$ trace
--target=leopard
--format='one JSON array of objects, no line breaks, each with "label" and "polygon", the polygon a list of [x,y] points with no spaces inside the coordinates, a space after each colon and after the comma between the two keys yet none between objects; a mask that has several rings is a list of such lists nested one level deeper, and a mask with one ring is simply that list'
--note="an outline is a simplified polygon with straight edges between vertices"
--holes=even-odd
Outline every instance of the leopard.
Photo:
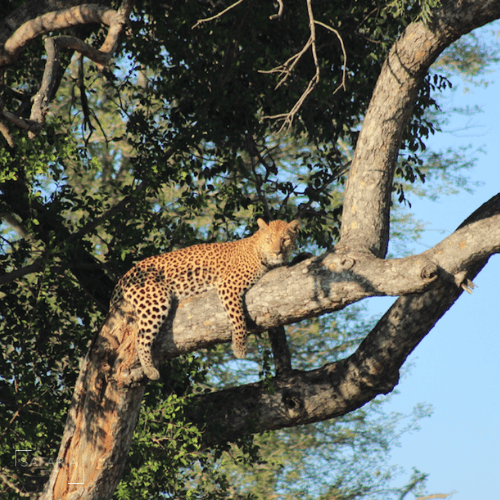
[{"label": "leopard", "polygon": [[260,218],[256,220],[259,230],[249,237],[231,242],[200,244],[153,256],[140,261],[122,277],[115,287],[111,300],[111,307],[117,308],[120,301],[124,300],[131,305],[138,319],[138,331],[135,342],[136,351],[145,376],[151,380],[158,380],[160,375],[153,359],[153,344],[175,301],[199,295],[211,289],[215,289],[232,326],[232,347],[235,357],[241,359],[246,358],[248,337],[243,306],[243,295],[269,270],[286,264],[290,255],[295,248],[299,225],[298,219],[288,223],[281,220],[267,222]]}]

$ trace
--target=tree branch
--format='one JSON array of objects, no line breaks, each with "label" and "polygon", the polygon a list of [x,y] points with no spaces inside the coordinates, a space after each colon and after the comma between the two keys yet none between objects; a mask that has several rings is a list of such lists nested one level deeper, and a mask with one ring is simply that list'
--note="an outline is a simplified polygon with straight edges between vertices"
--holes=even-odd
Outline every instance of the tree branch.
[{"label": "tree branch", "polygon": [[[453,279],[456,273],[465,271],[471,280],[486,263],[489,254],[500,251],[500,193],[479,209],[454,233],[426,254],[439,258],[441,268],[424,255],[386,261],[376,259],[368,253],[339,254],[335,252],[270,272],[246,294],[249,323],[254,323],[253,332],[338,309],[351,302],[370,295],[409,293],[399,298],[350,357],[309,372],[284,370],[273,381],[273,390],[260,382],[203,396],[190,416],[193,421],[223,427],[223,439],[233,439],[245,433],[275,429],[324,420],[350,412],[382,393],[390,392],[398,382],[399,370],[407,357],[462,292]],[[62,465],[54,468],[43,495],[42,500],[77,495],[83,499],[88,491],[100,498],[110,498],[122,471],[139,411],[145,383],[135,349],[139,312],[123,300],[118,308],[111,310],[81,369],[57,461]],[[215,293],[211,292],[181,302],[169,315],[155,348],[155,355],[160,361],[216,343],[229,342],[231,337],[229,323]],[[484,247],[468,244],[469,237],[484,243]],[[216,433],[207,432],[205,437],[207,445]],[[86,479],[84,486],[78,485],[83,473]]]},{"label": "tree branch", "polygon": [[291,359],[291,355],[288,344],[286,334],[285,327],[281,325],[273,328],[269,328],[268,333],[272,349],[275,365],[276,376],[279,376],[284,373],[290,372],[292,368]]},{"label": "tree branch", "polygon": [[193,25],[191,29],[197,28],[200,25],[206,22],[209,22],[216,19],[221,17],[229,11],[244,1],[245,0],[238,0],[222,11],[215,15],[208,18],[201,19],[197,21],[195,25]]},{"label": "tree branch", "polygon": [[[387,161],[370,170],[361,154],[371,147],[398,150],[401,132],[398,128],[413,104],[411,98],[431,53],[435,56],[447,43],[430,43],[421,24],[424,42],[420,56],[414,51],[408,33],[403,36],[404,41],[388,59],[395,76],[405,77],[408,70],[413,83],[406,83],[402,93],[408,101],[384,114],[383,130],[368,132],[375,122],[364,123],[365,135],[358,145],[360,155],[348,189],[353,192],[356,184],[370,201],[368,205],[351,193],[347,205],[349,223],[343,229],[343,244],[334,251],[289,267],[271,271],[245,295],[248,325],[256,332],[340,309],[351,303],[373,295],[401,295],[351,357],[309,372],[284,370],[273,382],[274,392],[263,384],[253,384],[200,397],[199,407],[193,409],[192,421],[222,425],[228,440],[246,433],[286,427],[323,420],[347,413],[361,406],[378,394],[390,392],[398,381],[400,367],[415,347],[459,296],[464,278],[472,279],[485,264],[489,255],[499,251],[500,205],[496,196],[443,243],[420,255],[386,261],[373,257],[385,255],[385,234],[389,224],[367,229],[369,244],[364,245],[356,223],[364,224],[369,206],[385,211],[384,189],[390,189],[391,155],[386,151]],[[108,316],[81,369],[57,462],[63,465],[54,468],[42,498],[84,498],[92,492],[93,497],[110,498],[123,469],[138,415],[145,383],[135,349],[135,340],[138,330],[138,311],[123,300]],[[182,302],[170,314],[155,345],[155,358],[160,361],[218,343],[231,341],[229,322],[214,291]],[[463,30],[464,25],[477,22],[475,15],[479,1],[465,1],[458,5],[445,0],[450,18],[459,10],[462,16],[445,26],[433,25],[434,30]],[[500,7],[492,1],[486,3],[494,10]],[[78,485],[83,473],[86,479],[85,485]],[[448,44],[456,35],[446,33]],[[203,415],[200,407],[210,413]]]},{"label": "tree branch", "polygon": [[404,131],[408,125],[418,91],[429,68],[443,49],[464,34],[484,24],[500,17],[500,3],[495,0],[465,0],[457,3],[445,0],[441,9],[437,10],[430,26],[420,22],[410,24],[392,48],[381,70],[358,140],[345,193],[341,232],[341,246],[365,248],[378,257],[385,257],[389,235],[389,220],[392,186],[395,166]]},{"label": "tree branch", "polygon": [[84,24],[96,23],[110,25],[114,22],[117,11],[106,6],[94,4],[87,4],[73,7],[66,9],[48,13],[26,22],[15,31],[8,39],[5,43],[0,53],[0,67],[11,64],[17,59],[24,48],[32,41],[40,36],[50,32]]},{"label": "tree branch", "polygon": [[[204,437],[207,447],[214,443],[214,436],[221,440],[232,440],[244,434],[273,430],[321,421],[341,416],[359,408],[378,395],[390,393],[399,381],[399,371],[405,360],[462,293],[459,288],[448,282],[421,294],[413,294],[399,298],[360,345],[354,354],[346,359],[328,364],[317,370],[285,372],[271,381],[273,390],[269,390],[269,381],[250,384],[200,396],[198,404],[192,408],[189,419],[200,425],[208,423]],[[471,269],[471,277],[475,276],[487,262],[483,259]],[[219,433],[210,431],[214,428],[218,429]]]},{"label": "tree branch", "polygon": [[[350,304],[371,296],[397,296],[414,294],[448,285],[460,292],[460,287],[467,279],[471,279],[470,271],[477,263],[500,251],[500,195],[497,195],[476,212],[490,215],[462,227],[433,248],[421,254],[402,259],[384,260],[374,258],[370,253],[334,251],[307,260],[291,267],[277,269],[267,274],[246,294],[247,322],[251,332],[258,333],[279,325],[288,324],[342,309]],[[162,334],[155,345],[155,352],[160,361],[219,343],[231,341],[230,324],[214,290],[203,295],[181,302],[177,310],[164,326]],[[129,328],[135,320],[130,318]]]},{"label": "tree branch", "polygon": [[293,70],[300,60],[303,55],[311,48],[315,69],[315,73],[309,82],[306,88],[291,110],[287,113],[271,116],[265,116],[264,118],[284,120],[278,132],[279,134],[284,130],[289,130],[293,123],[294,118],[302,106],[308,96],[314,89],[320,79],[320,67],[317,55],[316,46],[316,38],[314,14],[312,8],[312,0],[306,0],[309,21],[310,37],[302,49],[280,66],[269,71],[260,71],[263,73],[280,73],[282,76],[276,87],[277,90],[289,77]]},{"label": "tree branch", "polygon": [[[0,66],[11,64],[16,60],[23,49],[34,39],[48,32],[79,25],[93,23],[101,23],[109,26],[108,34],[100,50],[96,50],[78,38],[69,36],[62,36],[45,39],[45,44],[47,55],[47,60],[40,90],[34,97],[30,120],[25,120],[16,117],[11,113],[3,111],[3,117],[20,127],[28,130],[28,136],[32,139],[39,134],[44,125],[50,102],[54,96],[59,66],[59,52],[61,48],[76,50],[96,62],[98,69],[102,70],[110,61],[118,46],[118,41],[126,23],[132,7],[132,0],[124,0],[118,11],[100,5],[92,4],[82,5],[63,10],[48,13],[28,21],[18,28],[6,42],[0,54]],[[7,140],[9,136],[4,134]]]}]

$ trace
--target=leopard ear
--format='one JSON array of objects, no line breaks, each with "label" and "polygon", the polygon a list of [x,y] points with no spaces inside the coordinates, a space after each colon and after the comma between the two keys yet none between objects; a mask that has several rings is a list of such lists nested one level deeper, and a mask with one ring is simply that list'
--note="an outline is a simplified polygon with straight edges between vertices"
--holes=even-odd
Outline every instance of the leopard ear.
[{"label": "leopard ear", "polygon": [[257,223],[260,229],[263,230],[267,229],[269,227],[263,219],[259,218],[257,219]]},{"label": "leopard ear", "polygon": [[300,222],[297,220],[292,220],[288,225],[288,227],[291,231],[296,232],[298,231],[300,226]]}]

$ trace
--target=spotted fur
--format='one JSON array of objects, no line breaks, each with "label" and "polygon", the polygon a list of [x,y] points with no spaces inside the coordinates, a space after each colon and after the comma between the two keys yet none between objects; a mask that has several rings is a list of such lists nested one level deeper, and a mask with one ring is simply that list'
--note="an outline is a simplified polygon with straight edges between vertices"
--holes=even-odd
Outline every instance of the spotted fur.
[{"label": "spotted fur", "polygon": [[159,373],[153,362],[152,355],[153,342],[168,314],[174,296],[179,300],[200,294],[214,287],[233,326],[232,345],[236,358],[244,358],[246,354],[248,333],[245,326],[242,298],[244,294],[265,272],[286,262],[295,245],[299,224],[297,220],[289,223],[281,221],[273,221],[268,225],[261,219],[257,219],[260,230],[249,238],[227,243],[201,244],[145,259],[125,274],[115,288],[111,301],[111,306],[116,306],[122,298],[133,305],[138,313],[140,330],[137,336],[136,348],[143,370],[148,378],[155,380],[159,378]]}]

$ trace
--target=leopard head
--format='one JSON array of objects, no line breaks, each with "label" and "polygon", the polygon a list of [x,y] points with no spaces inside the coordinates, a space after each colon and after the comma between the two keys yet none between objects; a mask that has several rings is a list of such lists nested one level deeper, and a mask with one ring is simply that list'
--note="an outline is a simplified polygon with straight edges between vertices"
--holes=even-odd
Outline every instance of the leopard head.
[{"label": "leopard head", "polygon": [[255,235],[257,242],[257,251],[261,261],[268,269],[282,265],[287,262],[289,256],[295,247],[299,226],[299,222],[295,220],[289,223],[280,220],[272,221],[268,224],[260,218],[256,221],[260,229]]}]

